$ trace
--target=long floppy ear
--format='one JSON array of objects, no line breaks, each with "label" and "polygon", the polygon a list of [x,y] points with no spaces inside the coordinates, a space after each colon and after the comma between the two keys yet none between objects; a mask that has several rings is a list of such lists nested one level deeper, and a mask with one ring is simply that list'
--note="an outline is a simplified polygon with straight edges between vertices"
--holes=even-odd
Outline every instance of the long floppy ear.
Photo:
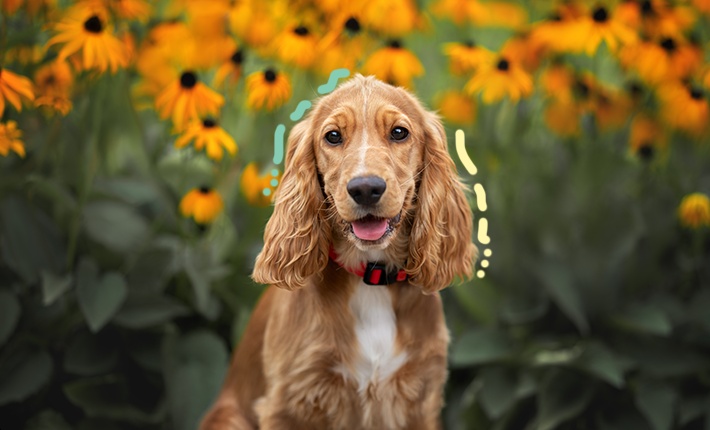
[{"label": "long floppy ear", "polygon": [[440,290],[452,283],[454,277],[469,278],[473,275],[474,260],[477,256],[477,249],[472,242],[473,224],[473,216],[464,193],[465,185],[460,182],[454,163],[448,152],[445,131],[437,116],[426,111],[426,136],[424,144],[424,165],[416,198],[417,206],[411,231],[408,262],[406,271],[410,275],[412,283],[421,287],[424,293],[430,294]]},{"label": "long floppy ear", "polygon": [[293,290],[303,287],[310,276],[322,272],[328,261],[329,232],[322,211],[324,198],[318,181],[311,126],[312,120],[310,116],[293,128],[288,139],[288,149],[282,181],[276,192],[274,211],[266,226],[264,237],[264,247],[256,260],[252,278],[258,283],[275,285],[288,290]]}]

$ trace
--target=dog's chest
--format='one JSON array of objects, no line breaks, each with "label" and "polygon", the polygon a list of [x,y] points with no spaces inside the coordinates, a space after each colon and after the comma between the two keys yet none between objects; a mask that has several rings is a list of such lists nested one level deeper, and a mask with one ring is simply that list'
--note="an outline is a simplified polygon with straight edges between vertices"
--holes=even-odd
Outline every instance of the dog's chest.
[{"label": "dog's chest", "polygon": [[359,282],[349,304],[355,320],[355,325],[354,329],[358,347],[358,353],[354,359],[352,371],[347,371],[357,383],[359,391],[363,393],[371,385],[376,385],[385,381],[392,375],[405,363],[407,356],[405,351],[398,352],[395,344],[397,333],[396,317],[393,309],[391,297],[387,287],[371,285]]}]

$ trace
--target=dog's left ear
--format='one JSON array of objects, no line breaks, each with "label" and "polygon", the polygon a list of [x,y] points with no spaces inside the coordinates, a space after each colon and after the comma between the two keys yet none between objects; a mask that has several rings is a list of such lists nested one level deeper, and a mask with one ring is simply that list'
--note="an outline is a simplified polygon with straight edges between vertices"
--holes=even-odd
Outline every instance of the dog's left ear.
[{"label": "dog's left ear", "polygon": [[406,270],[410,277],[412,283],[421,287],[424,293],[430,294],[440,290],[451,284],[455,277],[464,278],[472,278],[477,249],[472,242],[473,224],[473,215],[464,193],[465,185],[460,182],[455,165],[448,152],[446,134],[438,117],[433,113],[425,112],[425,134],[423,167],[416,198],[416,211],[411,231],[408,262]]}]

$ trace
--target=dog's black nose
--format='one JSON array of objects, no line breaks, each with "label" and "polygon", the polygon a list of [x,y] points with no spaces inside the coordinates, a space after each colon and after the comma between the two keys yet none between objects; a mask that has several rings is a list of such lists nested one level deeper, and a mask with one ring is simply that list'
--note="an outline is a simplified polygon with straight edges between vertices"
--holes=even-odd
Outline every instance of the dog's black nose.
[{"label": "dog's black nose", "polygon": [[347,185],[347,191],[356,203],[366,206],[376,204],[384,193],[386,189],[386,183],[382,178],[375,176],[365,176],[363,177],[357,177],[349,181]]}]

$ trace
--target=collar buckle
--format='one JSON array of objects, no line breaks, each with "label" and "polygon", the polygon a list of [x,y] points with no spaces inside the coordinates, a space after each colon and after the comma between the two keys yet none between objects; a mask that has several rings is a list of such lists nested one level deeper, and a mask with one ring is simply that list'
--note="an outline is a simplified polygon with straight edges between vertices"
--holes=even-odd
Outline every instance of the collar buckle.
[{"label": "collar buckle", "polygon": [[378,285],[383,286],[406,280],[408,277],[404,269],[387,271],[386,265],[378,262],[368,262],[365,267],[363,278],[363,282],[368,285]]}]

